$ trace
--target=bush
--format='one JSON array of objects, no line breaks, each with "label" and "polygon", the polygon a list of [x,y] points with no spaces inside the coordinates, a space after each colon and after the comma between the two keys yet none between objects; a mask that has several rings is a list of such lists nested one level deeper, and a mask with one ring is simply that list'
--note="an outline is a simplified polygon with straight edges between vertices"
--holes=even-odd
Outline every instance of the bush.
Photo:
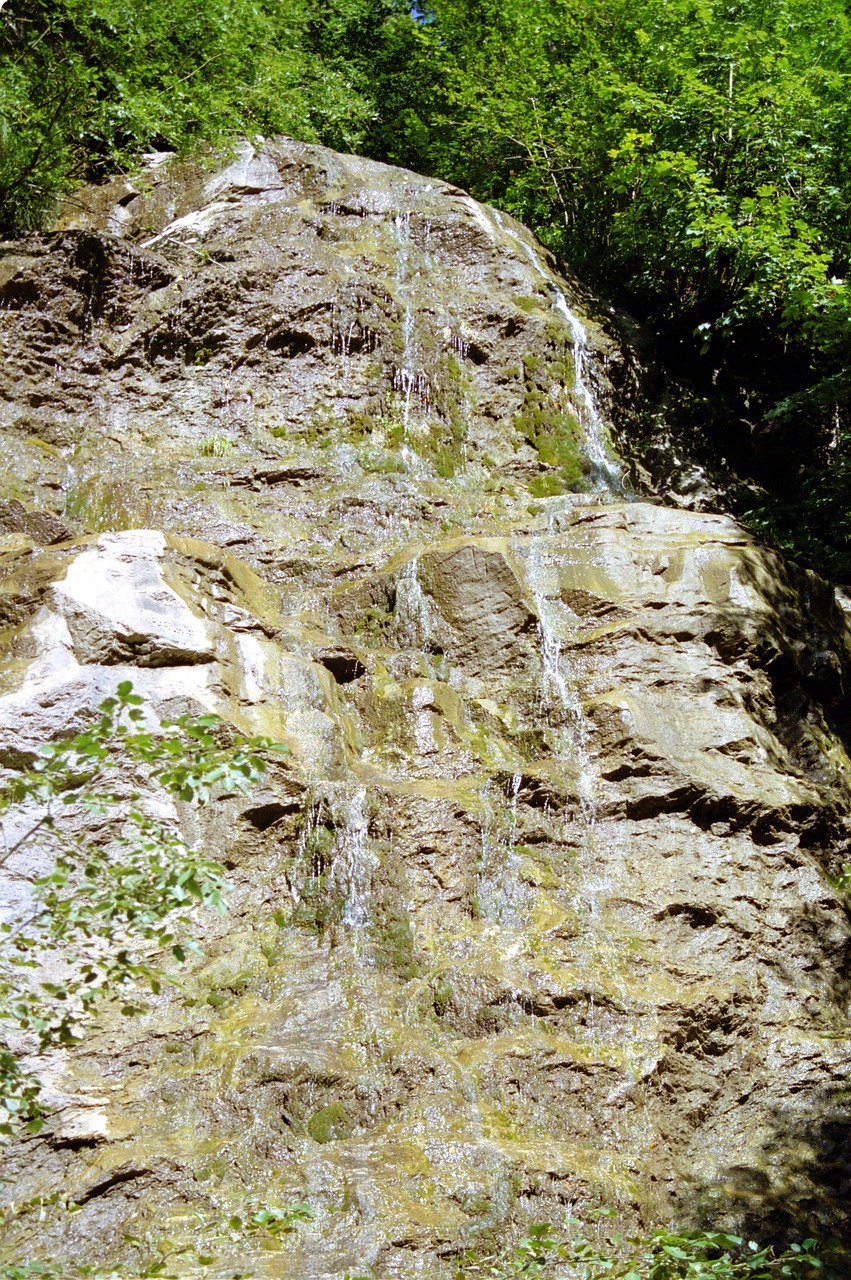
[{"label": "bush", "polygon": [[[103,997],[121,995],[125,1015],[140,1011],[133,992],[142,983],[157,993],[163,980],[158,958],[164,952],[179,962],[196,946],[191,935],[193,909],[199,904],[223,913],[225,887],[221,867],[185,844],[176,820],[159,817],[148,801],[156,790],[187,804],[203,805],[217,792],[250,789],[266,766],[259,752],[281,748],[261,738],[221,742],[226,730],[215,716],[185,717],[152,728],[141,697],[124,681],[100,706],[100,718],[81,733],[42,747],[35,763],[12,774],[0,789],[0,810],[5,846],[0,865],[30,886],[26,908],[0,926],[0,1019],[9,1031],[0,1048],[0,1133],[9,1136],[22,1124],[35,1133],[43,1124],[39,1080],[23,1065],[22,1054],[74,1043]],[[37,851],[48,869],[34,877],[18,867],[20,853]],[[129,777],[135,786],[128,792],[120,781]]]}]

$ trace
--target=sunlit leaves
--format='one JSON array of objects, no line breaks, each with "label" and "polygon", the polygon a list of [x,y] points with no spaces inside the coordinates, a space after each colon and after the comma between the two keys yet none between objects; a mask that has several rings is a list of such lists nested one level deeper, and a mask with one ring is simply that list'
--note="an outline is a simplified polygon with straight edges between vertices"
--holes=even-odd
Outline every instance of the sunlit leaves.
[{"label": "sunlit leaves", "polygon": [[[279,1251],[288,1237],[314,1218],[312,1207],[304,1203],[280,1206],[260,1203],[248,1198],[236,1213],[206,1217],[196,1208],[191,1211],[182,1231],[167,1235],[154,1226],[137,1234],[123,1232],[122,1243],[130,1248],[134,1262],[123,1261],[118,1268],[78,1261],[70,1266],[32,1260],[0,1264],[0,1280],[27,1280],[32,1276],[44,1280],[71,1280],[72,1276],[85,1280],[152,1280],[155,1276],[168,1280],[179,1280],[188,1266],[205,1268],[222,1261],[223,1248],[231,1253],[236,1246],[243,1260],[248,1249]],[[68,1216],[79,1213],[81,1206],[73,1201],[63,1201],[56,1193],[46,1198],[39,1197],[17,1204],[11,1212],[6,1208],[6,1216],[19,1217],[35,1216],[42,1220],[48,1206],[59,1205]],[[252,1275],[253,1271],[238,1272],[235,1277]]]},{"label": "sunlit leaves", "polygon": [[[99,719],[78,734],[42,746],[32,765],[9,776],[0,792],[0,817],[10,832],[0,864],[29,883],[28,907],[0,927],[0,1019],[14,1034],[24,1033],[24,1046],[39,1051],[74,1043],[102,997],[124,993],[120,1011],[130,1016],[142,1010],[132,991],[144,984],[156,995],[162,988],[158,956],[166,952],[179,962],[197,946],[190,935],[197,906],[222,912],[227,908],[221,867],[184,842],[176,811],[165,799],[199,807],[215,796],[249,791],[265,768],[264,754],[282,748],[261,738],[237,739],[215,716],[183,717],[158,725],[127,681],[99,706]],[[0,1133],[11,1134],[16,1121],[39,1127],[38,1084],[7,1045],[0,1049]],[[44,872],[28,875],[17,869],[24,851],[29,865],[44,865]]]},{"label": "sunlit leaves", "polygon": [[487,6],[464,6],[453,0],[434,0],[433,39],[451,54],[445,104],[435,103],[434,163],[443,171],[527,220],[577,267],[661,320],[700,326],[705,339],[757,321],[813,352],[847,364],[851,353],[851,307],[843,280],[851,252],[849,141],[851,137],[851,27],[841,0],[746,0],[732,7],[718,0],[584,0],[505,1]]},{"label": "sunlit leaves", "polygon": [[659,1229],[647,1237],[630,1237],[603,1228],[604,1221],[617,1215],[610,1209],[599,1213],[600,1224],[593,1241],[582,1234],[586,1224],[571,1220],[567,1236],[557,1234],[549,1224],[533,1225],[511,1254],[488,1258],[473,1250],[459,1263],[455,1280],[472,1280],[480,1275],[495,1280],[509,1280],[514,1277],[570,1275],[571,1280],[757,1280],[774,1280],[778,1276],[793,1280],[806,1280],[815,1275],[845,1276],[846,1271],[833,1269],[833,1264],[843,1265],[836,1241],[821,1247],[814,1238],[781,1250],[723,1231],[672,1232]]}]

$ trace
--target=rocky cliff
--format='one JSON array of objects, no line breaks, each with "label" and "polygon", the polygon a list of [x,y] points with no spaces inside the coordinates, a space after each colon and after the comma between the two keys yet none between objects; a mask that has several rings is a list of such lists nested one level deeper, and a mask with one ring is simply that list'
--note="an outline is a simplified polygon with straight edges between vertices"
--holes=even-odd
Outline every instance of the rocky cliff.
[{"label": "rocky cliff", "polygon": [[[120,679],[130,678],[161,714],[203,708],[291,747],[249,801],[226,797],[185,824],[230,870],[233,903],[225,921],[203,921],[205,952],[139,1020],[108,1016],[78,1051],[39,1066],[56,1110],[48,1127],[6,1153],[6,1256],[53,1256],[132,1268],[145,1251],[124,1237],[191,1234],[194,1213],[223,1216],[246,1204],[309,1202],[316,1216],[280,1252],[251,1254],[251,1274],[286,1277],[448,1277],[465,1247],[509,1240],[526,1224],[614,1208],[625,1222],[745,1222],[764,1233],[843,1228],[847,1211],[848,916],[833,880],[847,854],[849,621],[831,587],[760,546],[727,516],[670,509],[637,498],[615,453],[634,369],[606,311],[567,280],[524,228],[452,187],[365,161],[281,140],[206,169],[155,155],[138,178],[83,191],[54,233],[0,248],[4,468],[0,512],[0,763],[14,768],[43,741],[83,722]],[[232,1276],[247,1248],[225,1244],[209,1274]],[[42,1200],[41,1221],[19,1206]]]}]

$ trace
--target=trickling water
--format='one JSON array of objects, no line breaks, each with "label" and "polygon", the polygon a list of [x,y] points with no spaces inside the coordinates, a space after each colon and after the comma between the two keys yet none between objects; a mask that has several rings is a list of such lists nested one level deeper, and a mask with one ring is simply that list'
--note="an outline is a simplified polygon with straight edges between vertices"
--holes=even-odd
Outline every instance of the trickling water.
[{"label": "trickling water", "polygon": [[342,924],[352,928],[360,928],[370,923],[369,904],[371,886],[377,859],[369,847],[366,788],[361,785],[347,786],[326,782],[320,795],[305,808],[298,845],[301,880],[289,883],[290,893],[296,907],[306,899],[323,897],[331,891],[342,903]]},{"label": "trickling water", "polygon": [[519,791],[522,783],[522,775],[518,773],[513,773],[511,782],[510,794],[511,833],[512,837],[516,834],[517,826],[517,808]]},{"label": "trickling water", "polygon": [[428,407],[430,396],[430,388],[428,380],[424,374],[415,372],[406,367],[399,367],[394,371],[393,380],[393,388],[404,397],[404,413],[403,420],[406,432],[409,426],[412,400],[414,399],[424,407]]},{"label": "trickling water", "polygon": [[345,895],[342,923],[353,928],[361,928],[370,923],[369,900],[371,884],[377,860],[368,845],[368,818],[366,806],[366,788],[361,786],[349,794],[337,799],[334,806],[334,814],[337,827],[338,857],[335,862],[336,877]]},{"label": "trickling water", "polygon": [[321,841],[315,837],[322,825],[322,816],[325,808],[324,801],[320,800],[309,803],[304,813],[298,843],[298,855],[297,864],[301,869],[299,880],[287,880],[291,897],[296,906],[301,902],[308,878],[317,884],[326,871]]},{"label": "trickling water", "polygon": [[621,491],[623,484],[621,471],[611,454],[607,438],[607,429],[597,406],[591,385],[586,376],[586,369],[590,351],[586,329],[570,308],[562,291],[556,288],[556,307],[566,319],[571,330],[575,371],[574,390],[578,402],[579,415],[585,439],[586,452],[593,468],[598,487],[616,492]]},{"label": "trickling water", "polygon": [[[612,891],[611,879],[591,872],[612,857],[612,830],[601,831],[598,802],[599,778],[591,753],[591,727],[584,709],[570,655],[563,652],[560,631],[569,623],[569,611],[547,591],[548,563],[540,541],[536,541],[526,555],[527,574],[537,614],[542,666],[541,687],[542,710],[553,712],[564,727],[555,737],[556,752],[572,762],[576,772],[579,807],[573,829],[590,875],[578,886],[574,907],[584,914],[587,925],[585,961],[589,973],[600,975],[604,980],[604,991],[613,993],[628,1006],[631,998],[622,973],[622,956],[600,908],[600,900]],[[605,1019],[600,1018],[592,990],[590,994],[585,1032],[591,1044],[607,1043],[613,1035]],[[638,1024],[634,1021],[629,1033],[633,1041],[638,1033]]]},{"label": "trickling water", "polygon": [[423,376],[417,374],[415,366],[416,357],[414,347],[414,314],[407,287],[411,272],[410,263],[410,211],[396,216],[394,220],[397,236],[397,281],[399,293],[403,303],[402,344],[402,365],[394,372],[394,389],[401,393],[404,399],[404,423],[406,434],[409,426],[412,400],[415,392],[420,393],[419,383]]},{"label": "trickling water", "polygon": [[612,454],[608,436],[608,427],[597,404],[593,388],[587,373],[591,352],[585,327],[570,307],[563,292],[554,281],[534,247],[504,221],[499,210],[492,208],[491,212],[500,230],[520,247],[534,269],[553,292],[555,308],[566,321],[570,330],[575,369],[574,388],[575,405],[584,437],[586,454],[598,489],[616,493],[624,491],[621,470]]},{"label": "trickling water", "polygon": [[418,578],[418,560],[414,558],[408,562],[396,583],[394,615],[396,638],[401,647],[419,649],[425,648],[433,628],[433,614]]},{"label": "trickling water", "polygon": [[521,778],[516,774],[511,786],[517,785],[513,795],[513,811],[509,808],[509,821],[505,822],[506,808],[501,796],[495,804],[485,793],[486,806],[481,823],[481,852],[478,870],[476,897],[479,916],[504,928],[522,929],[525,923],[524,914],[534,895],[521,878],[521,863],[516,846],[516,807]]},{"label": "trickling water", "polygon": [[452,349],[462,360],[467,360],[470,347],[470,342],[460,335],[456,334],[452,334],[450,341]]},{"label": "trickling water", "polygon": [[558,629],[559,619],[557,615],[561,607],[548,597],[546,591],[546,563],[539,543],[535,543],[527,558],[527,572],[538,620],[538,630],[542,663],[542,709],[559,712],[566,726],[557,745],[574,763],[577,769],[580,806],[585,824],[590,828],[596,819],[595,777],[589,749],[588,725],[574,679],[568,677]]}]

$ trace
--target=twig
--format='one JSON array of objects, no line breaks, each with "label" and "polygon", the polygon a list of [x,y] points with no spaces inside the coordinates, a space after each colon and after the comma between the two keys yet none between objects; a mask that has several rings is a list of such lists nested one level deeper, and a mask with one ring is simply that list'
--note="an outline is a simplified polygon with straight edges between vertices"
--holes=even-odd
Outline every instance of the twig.
[{"label": "twig", "polygon": [[44,825],[52,823],[52,815],[47,813],[27,832],[17,840],[15,844],[6,848],[5,852],[0,856],[0,866],[3,866],[8,860],[12,856]]}]

